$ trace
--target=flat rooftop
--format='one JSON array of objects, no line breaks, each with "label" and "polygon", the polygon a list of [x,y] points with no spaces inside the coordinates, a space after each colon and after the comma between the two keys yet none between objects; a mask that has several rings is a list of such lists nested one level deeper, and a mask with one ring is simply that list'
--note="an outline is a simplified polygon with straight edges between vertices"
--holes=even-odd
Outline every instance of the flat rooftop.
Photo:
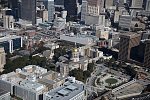
[{"label": "flat rooftop", "polygon": [[80,93],[84,91],[84,85],[83,84],[71,83],[68,81],[65,83],[64,84],[64,85],[55,89],[54,89],[50,91],[45,94],[47,97],[51,97],[48,99],[53,100],[68,100],[72,98]]},{"label": "flat rooftop", "polygon": [[4,95],[4,94],[8,93],[8,92],[1,89],[0,90],[0,96]]}]

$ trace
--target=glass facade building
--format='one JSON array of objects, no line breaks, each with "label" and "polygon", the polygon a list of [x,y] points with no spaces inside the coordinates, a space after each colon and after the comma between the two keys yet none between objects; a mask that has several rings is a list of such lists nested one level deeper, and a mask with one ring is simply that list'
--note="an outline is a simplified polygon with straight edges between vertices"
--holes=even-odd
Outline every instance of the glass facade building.
[{"label": "glass facade building", "polygon": [[0,47],[4,47],[5,52],[8,53],[8,52],[13,53],[14,50],[19,49],[22,47],[22,37],[17,36],[7,37],[8,36],[0,38]]}]

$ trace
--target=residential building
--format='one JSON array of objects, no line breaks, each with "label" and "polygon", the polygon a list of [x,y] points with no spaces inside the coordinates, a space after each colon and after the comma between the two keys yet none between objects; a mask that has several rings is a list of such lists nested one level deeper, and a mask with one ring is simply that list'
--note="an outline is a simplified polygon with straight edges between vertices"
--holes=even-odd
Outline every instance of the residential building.
[{"label": "residential building", "polygon": [[22,0],[21,5],[21,19],[29,21],[31,21],[34,26],[36,23],[36,1],[38,0]]},{"label": "residential building", "polygon": [[15,50],[21,48],[23,46],[22,37],[13,35],[6,35],[8,36],[4,36],[0,38],[0,46],[3,47],[4,47],[5,52],[8,53],[8,52],[13,53],[14,51]]}]

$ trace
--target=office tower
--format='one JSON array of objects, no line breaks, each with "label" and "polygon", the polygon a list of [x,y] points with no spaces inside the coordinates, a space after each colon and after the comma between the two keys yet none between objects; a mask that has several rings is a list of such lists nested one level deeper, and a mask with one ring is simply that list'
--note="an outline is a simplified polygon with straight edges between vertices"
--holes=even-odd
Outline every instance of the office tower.
[{"label": "office tower", "polygon": [[81,13],[81,21],[85,22],[85,16],[87,12],[87,1],[86,0],[82,0],[82,4]]},{"label": "office tower", "polygon": [[127,28],[130,29],[132,17],[129,15],[120,15],[119,18],[119,27],[123,28]]},{"label": "office tower", "polygon": [[139,45],[141,36],[139,35],[141,34],[129,33],[125,33],[121,35],[120,36],[119,52],[118,57],[119,60],[128,61],[130,58],[130,52],[131,48]]},{"label": "office tower", "polygon": [[139,64],[146,67],[150,67],[150,40],[142,40],[139,45],[131,48],[131,52],[130,55],[131,60],[135,61],[139,63],[141,63]]},{"label": "office tower", "polygon": [[31,21],[34,26],[36,23],[36,0],[22,0],[21,5],[21,19],[29,21]]},{"label": "office tower", "polygon": [[64,0],[64,6],[66,11],[67,9],[67,21],[74,20],[78,19],[77,18],[77,6],[78,0]]},{"label": "office tower", "polygon": [[5,64],[6,64],[5,52],[3,47],[1,47],[0,50],[0,72],[2,72]]},{"label": "office tower", "polygon": [[143,4],[143,0],[132,0],[132,6],[130,7],[135,8],[142,8]]},{"label": "office tower", "polygon": [[5,52],[8,53],[8,52],[13,53],[13,51],[22,47],[22,37],[13,35],[9,35],[7,36],[1,37],[0,40],[0,47],[4,47]]},{"label": "office tower", "polygon": [[14,29],[14,20],[13,16],[11,16],[7,15],[3,17],[3,22],[5,30],[6,29]]},{"label": "office tower", "polygon": [[102,11],[103,6],[104,4],[104,0],[87,0],[88,2],[88,9],[87,7],[88,11],[88,14],[92,14],[99,15]]},{"label": "office tower", "polygon": [[150,67],[150,40],[146,40],[145,43],[145,48],[144,61],[144,66],[149,67]]},{"label": "office tower", "polygon": [[48,20],[51,21],[54,19],[55,8],[54,7],[54,0],[48,0],[47,3],[47,7],[46,7],[48,11]]},{"label": "office tower", "polygon": [[150,11],[150,0],[147,0],[146,5],[146,11]]},{"label": "office tower", "polygon": [[15,20],[16,18],[18,20],[20,16],[20,2],[17,2],[20,0],[8,0],[8,7],[12,9],[12,14]]}]

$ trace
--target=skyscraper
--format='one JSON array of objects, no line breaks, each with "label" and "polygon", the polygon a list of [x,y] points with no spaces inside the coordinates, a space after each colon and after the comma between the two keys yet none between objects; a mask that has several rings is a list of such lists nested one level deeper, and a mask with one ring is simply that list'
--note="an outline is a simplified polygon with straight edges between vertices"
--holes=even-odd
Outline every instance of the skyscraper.
[{"label": "skyscraper", "polygon": [[67,20],[76,20],[77,18],[77,6],[78,0],[64,0],[64,6],[66,11],[67,9]]},{"label": "skyscraper", "polygon": [[55,8],[54,5],[54,0],[46,0],[45,5],[45,6],[48,11],[48,20],[51,21],[54,19]]},{"label": "skyscraper", "polygon": [[102,11],[103,6],[104,4],[104,0],[87,0],[88,2],[88,13],[91,14],[99,15]]},{"label": "skyscraper", "polygon": [[120,36],[119,52],[118,57],[119,60],[128,61],[130,58],[130,52],[131,48],[139,45],[141,36],[139,35],[141,34],[130,33],[126,33],[121,35]]},{"label": "skyscraper", "polygon": [[87,1],[86,0],[82,0],[82,4],[81,13],[81,21],[85,22],[85,15],[87,12]]},{"label": "skyscraper", "polygon": [[33,25],[36,24],[36,0],[22,0],[21,5],[21,19],[29,21],[31,21]]},{"label": "skyscraper", "polygon": [[150,11],[150,0],[147,0],[146,5],[146,11]]}]

